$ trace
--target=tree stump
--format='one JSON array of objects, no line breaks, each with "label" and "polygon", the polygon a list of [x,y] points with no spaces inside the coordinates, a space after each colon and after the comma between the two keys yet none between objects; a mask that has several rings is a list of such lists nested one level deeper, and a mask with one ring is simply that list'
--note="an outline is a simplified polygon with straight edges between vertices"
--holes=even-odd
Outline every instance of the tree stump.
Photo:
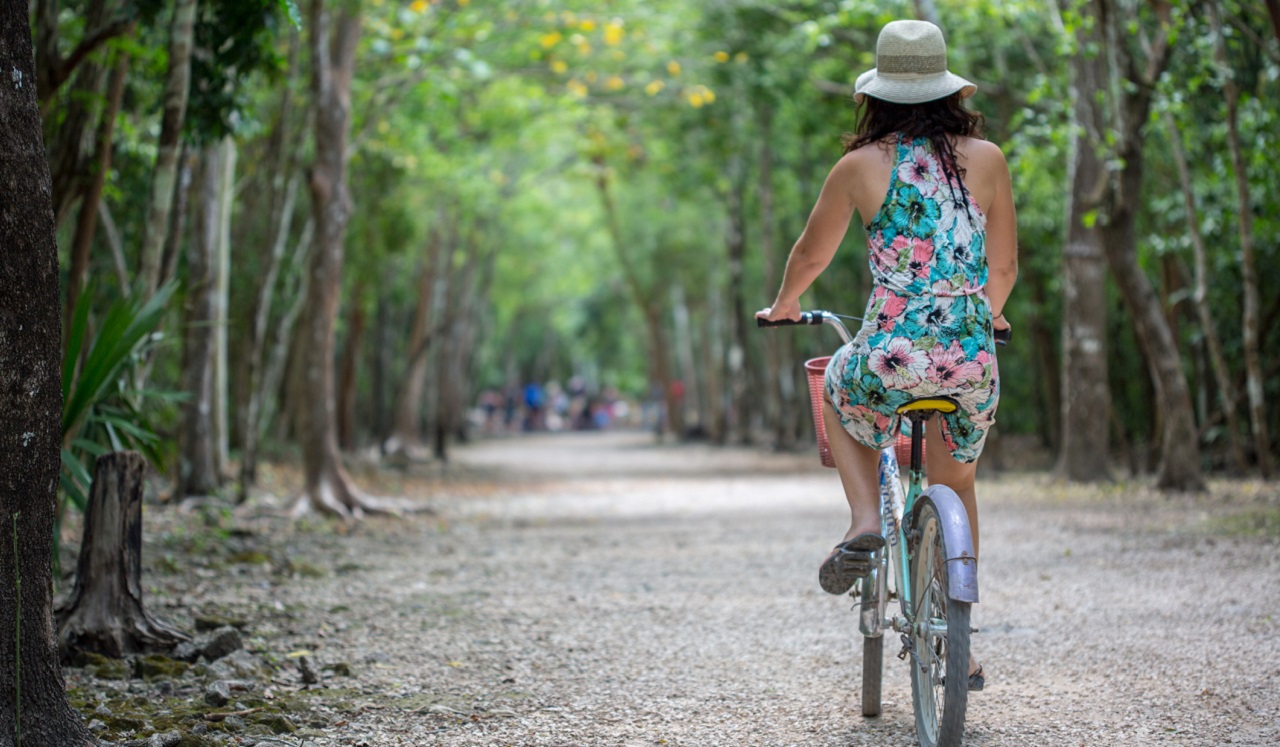
[{"label": "tree stump", "polygon": [[93,482],[86,511],[84,533],[74,589],[63,608],[59,610],[59,648],[65,660],[75,651],[91,652],[119,659],[125,654],[169,648],[191,637],[168,624],[153,618],[144,608],[141,581],[142,509],[144,458],[135,451],[107,453],[96,460]]}]

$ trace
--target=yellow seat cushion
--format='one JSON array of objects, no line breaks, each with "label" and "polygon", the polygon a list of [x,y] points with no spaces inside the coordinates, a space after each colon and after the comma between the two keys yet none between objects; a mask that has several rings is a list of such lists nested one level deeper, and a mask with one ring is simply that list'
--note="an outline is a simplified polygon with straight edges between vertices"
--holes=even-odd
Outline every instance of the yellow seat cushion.
[{"label": "yellow seat cushion", "polygon": [[932,399],[926,398],[912,401],[897,408],[896,412],[900,414],[910,411],[931,410],[946,413],[950,413],[955,412],[958,408],[954,401],[947,399]]}]

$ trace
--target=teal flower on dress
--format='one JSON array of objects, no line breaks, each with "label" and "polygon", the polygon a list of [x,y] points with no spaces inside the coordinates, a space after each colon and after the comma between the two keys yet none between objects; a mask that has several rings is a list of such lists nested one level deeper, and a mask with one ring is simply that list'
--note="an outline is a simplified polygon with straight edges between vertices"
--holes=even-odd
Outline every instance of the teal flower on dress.
[{"label": "teal flower on dress", "polygon": [[941,212],[935,200],[926,200],[916,187],[905,184],[896,190],[890,208],[889,217],[898,232],[916,236],[928,236],[934,232]]}]

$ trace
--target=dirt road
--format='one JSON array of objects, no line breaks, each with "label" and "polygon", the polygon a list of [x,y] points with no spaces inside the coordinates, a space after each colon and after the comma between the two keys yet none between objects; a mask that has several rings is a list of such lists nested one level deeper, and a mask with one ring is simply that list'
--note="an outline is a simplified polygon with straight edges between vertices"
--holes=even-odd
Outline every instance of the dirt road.
[{"label": "dirt road", "polygon": [[[358,674],[340,727],[312,732],[309,744],[544,746],[579,745],[782,746],[913,745],[914,731],[907,668],[887,650],[884,715],[874,720],[859,716],[860,643],[849,599],[824,595],[815,578],[819,559],[843,532],[846,516],[835,471],[819,469],[815,455],[774,455],[745,450],[657,446],[644,434],[546,436],[485,442],[465,448],[455,458],[472,480],[454,480],[452,493],[423,497],[440,511],[438,518],[373,522],[341,540],[347,571],[278,592],[325,630],[320,659],[349,662]],[[1092,489],[1062,488],[1041,475],[989,479],[981,485],[983,548],[974,650],[986,668],[988,689],[971,697],[966,744],[982,747],[1044,745],[1280,745],[1280,562],[1276,532],[1223,538],[1223,528],[1247,529],[1280,513],[1275,484],[1239,483],[1217,487],[1213,497],[1168,499],[1132,485]]]}]

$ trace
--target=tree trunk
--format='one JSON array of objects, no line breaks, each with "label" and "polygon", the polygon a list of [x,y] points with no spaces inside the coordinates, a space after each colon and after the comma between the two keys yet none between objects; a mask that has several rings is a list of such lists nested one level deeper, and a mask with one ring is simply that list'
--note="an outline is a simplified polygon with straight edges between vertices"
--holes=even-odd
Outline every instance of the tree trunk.
[{"label": "tree trunk", "polygon": [[169,226],[166,230],[167,235],[161,260],[157,286],[162,285],[175,276],[178,258],[181,252],[187,224],[192,187],[193,171],[199,158],[185,142],[180,150],[175,181],[175,188]]},{"label": "tree trunk", "polygon": [[[129,60],[127,54],[121,53],[110,73],[106,104],[95,140],[98,160],[97,170],[92,176],[83,196],[70,251],[70,264],[66,284],[64,330],[69,329],[78,297],[83,288],[88,269],[90,250],[96,230],[99,207],[106,178],[111,168],[114,127],[123,94]],[[121,288],[127,294],[128,288]]]},{"label": "tree trunk", "polygon": [[334,370],[335,327],[340,297],[345,234],[351,211],[347,180],[347,144],[351,119],[351,89],[360,24],[357,7],[344,3],[330,36],[330,12],[323,0],[313,0],[310,13],[311,87],[314,103],[315,158],[309,175],[316,240],[310,263],[301,367],[303,385],[300,391],[307,405],[300,410],[300,433],[305,475],[305,495],[296,508],[301,512],[309,508],[346,518],[359,517],[371,506],[354,486],[342,464],[338,447]]},{"label": "tree trunk", "polygon": [[161,258],[166,238],[173,198],[181,136],[186,111],[190,78],[190,65],[197,0],[175,0],[170,32],[169,67],[164,94],[164,105],[157,157],[152,177],[148,207],[139,260],[139,281],[141,292],[149,297],[159,285]]},{"label": "tree trunk", "polygon": [[738,156],[732,156],[728,167],[730,182],[726,197],[728,213],[726,243],[728,266],[729,312],[730,316],[729,325],[732,332],[727,358],[728,397],[727,414],[730,429],[734,431],[733,439],[742,444],[752,443],[752,420],[748,417],[747,394],[749,390],[746,358],[748,347],[745,295],[745,209],[744,205],[745,181],[745,169]]},{"label": "tree trunk", "polygon": [[418,292],[406,348],[408,360],[396,397],[394,430],[386,445],[387,453],[402,455],[411,447],[421,443],[422,406],[427,374],[429,348],[434,336],[431,330],[431,322],[441,274],[444,246],[443,227],[438,225],[430,233],[425,257],[419,272]]},{"label": "tree trunk", "polygon": [[1101,236],[1096,224],[1097,193],[1106,178],[1095,144],[1104,141],[1105,123],[1094,93],[1106,86],[1105,60],[1099,55],[1090,55],[1084,51],[1102,43],[1098,24],[1078,25],[1071,90],[1074,107],[1074,121],[1068,177],[1067,234],[1063,251],[1062,410],[1058,473],[1070,481],[1096,481],[1108,479],[1110,400],[1107,367],[1106,312],[1106,263]]},{"label": "tree trunk", "polygon": [[295,176],[288,180],[284,200],[273,221],[274,237],[268,256],[266,269],[255,291],[253,306],[254,312],[250,326],[245,359],[244,392],[238,414],[242,441],[239,480],[239,502],[247,500],[249,487],[256,481],[257,452],[262,428],[260,417],[262,407],[263,393],[260,388],[264,373],[269,323],[275,290],[292,222],[292,215],[300,180]]},{"label": "tree trunk", "polygon": [[674,317],[674,329],[678,359],[685,388],[684,409],[686,413],[692,413],[693,421],[690,430],[700,435],[705,432],[705,422],[702,418],[702,388],[699,381],[698,370],[694,357],[694,349],[688,304],[685,297],[684,288],[678,281],[671,286],[671,301]]},{"label": "tree trunk", "polygon": [[609,188],[608,173],[602,156],[597,156],[595,160],[598,193],[602,201],[607,226],[615,253],[624,272],[624,276],[635,302],[639,306],[645,322],[649,343],[650,383],[661,388],[662,400],[666,409],[666,419],[661,421],[660,437],[666,432],[674,433],[678,438],[682,436],[684,429],[681,403],[683,392],[678,391],[672,376],[669,356],[670,351],[659,305],[650,289],[643,287],[632,257],[624,243],[619,218]]},{"label": "tree trunk", "polygon": [[1182,189],[1189,234],[1194,252],[1194,283],[1193,300],[1217,390],[1219,407],[1228,431],[1228,443],[1232,463],[1238,474],[1245,470],[1245,457],[1240,441],[1240,430],[1235,406],[1230,397],[1232,389],[1230,377],[1208,298],[1208,282],[1207,251],[1200,225],[1196,201],[1179,129],[1171,114],[1165,112],[1164,119]]},{"label": "tree trunk", "polygon": [[1253,239],[1251,198],[1246,164],[1240,137],[1238,119],[1239,90],[1227,57],[1220,14],[1216,2],[1209,2],[1208,8],[1214,31],[1215,62],[1225,72],[1224,91],[1226,100],[1228,141],[1236,184],[1239,215],[1238,223],[1242,290],[1242,345],[1245,362],[1247,401],[1258,467],[1263,477],[1270,480],[1273,472],[1260,349],[1258,274]]},{"label": "tree trunk", "polygon": [[7,632],[0,639],[0,747],[61,747],[97,744],[68,702],[58,655],[52,611],[52,542],[61,447],[60,310],[58,263],[49,166],[42,137],[27,0],[0,0],[0,123],[0,151],[6,160],[0,179],[5,208],[0,210],[0,277],[6,290],[0,297],[0,318],[5,319],[0,339],[0,616]]},{"label": "tree trunk", "polygon": [[356,447],[356,397],[360,350],[362,346],[365,328],[365,315],[363,301],[363,283],[357,283],[350,302],[346,338],[341,357],[342,367],[339,378],[338,399],[338,435],[340,448],[349,452]]},{"label": "tree trunk", "polygon": [[218,145],[220,164],[218,184],[218,225],[213,268],[213,286],[214,303],[212,329],[213,337],[213,381],[212,396],[215,467],[221,483],[222,476],[228,474],[230,433],[228,418],[230,408],[229,395],[228,345],[230,268],[231,254],[231,232],[237,152],[235,141],[228,135]]},{"label": "tree trunk", "polygon": [[145,461],[137,452],[112,452],[96,459],[91,492],[85,514],[85,524],[74,589],[59,614],[59,646],[64,661],[77,651],[93,652],[118,660],[126,654],[168,649],[190,637],[175,628],[152,617],[144,608],[142,583],[142,513]]},{"label": "tree trunk", "polygon": [[[39,96],[47,104],[55,89],[68,79],[72,81],[69,92],[61,98],[60,117],[51,117],[44,123],[52,178],[52,193],[56,227],[60,227],[82,191],[88,155],[85,151],[86,140],[85,133],[92,127],[97,108],[96,103],[102,96],[103,67],[95,59],[78,66],[72,78],[69,70],[53,72],[64,65],[58,50],[59,41],[58,24],[59,11],[56,3],[49,1],[36,10],[37,23],[36,34],[40,40]],[[86,29],[101,27],[107,20],[106,1],[92,0],[81,9]]]},{"label": "tree trunk", "polygon": [[214,371],[215,349],[214,328],[217,316],[216,275],[219,205],[220,149],[216,144],[205,147],[201,154],[196,230],[189,244],[183,364],[183,389],[192,398],[183,405],[182,455],[178,499],[193,495],[199,496],[215,494],[221,485],[221,475],[217,465],[214,417]]},{"label": "tree trunk", "polygon": [[[1153,5],[1161,23],[1154,43],[1148,44],[1143,69],[1128,54],[1127,38],[1131,16],[1111,0],[1096,0],[1096,20],[1106,36],[1109,102],[1108,117],[1115,146],[1111,158],[1120,165],[1113,167],[1099,199],[1102,210],[1100,233],[1109,266],[1131,314],[1139,344],[1145,355],[1160,417],[1158,486],[1164,490],[1199,491],[1205,488],[1192,402],[1175,341],[1151,285],[1138,263],[1135,226],[1143,179],[1143,130],[1149,118],[1152,93],[1169,57],[1171,30],[1170,5],[1159,1]],[[1085,96],[1096,106],[1095,96]]]}]

